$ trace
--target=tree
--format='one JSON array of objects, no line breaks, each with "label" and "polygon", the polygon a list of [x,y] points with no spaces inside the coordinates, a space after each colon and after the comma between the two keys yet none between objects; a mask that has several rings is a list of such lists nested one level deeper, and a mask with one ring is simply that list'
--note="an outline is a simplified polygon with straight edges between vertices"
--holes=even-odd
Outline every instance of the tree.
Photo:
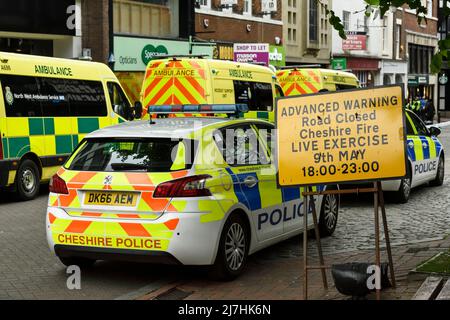
[{"label": "tree", "polygon": [[[364,0],[366,4],[365,11],[366,16],[369,17],[375,14],[375,12],[379,11],[380,17],[383,17],[388,10],[392,7],[397,8],[407,5],[411,9],[416,10],[416,13],[418,24],[422,24],[422,20],[426,22],[427,7],[423,6],[421,0]],[[448,57],[450,48],[450,38],[438,41],[438,51],[432,58],[430,67],[431,73],[438,73],[442,68],[443,59]],[[346,35],[343,24],[340,18],[336,16],[333,10],[326,8],[326,12],[330,23],[335,30],[338,31],[339,35],[342,39],[346,39]],[[444,16],[447,17],[450,15],[450,9],[445,6],[444,12]],[[322,5],[326,7],[327,6],[320,1],[322,0],[317,0]],[[444,0],[446,4],[449,0]]]}]

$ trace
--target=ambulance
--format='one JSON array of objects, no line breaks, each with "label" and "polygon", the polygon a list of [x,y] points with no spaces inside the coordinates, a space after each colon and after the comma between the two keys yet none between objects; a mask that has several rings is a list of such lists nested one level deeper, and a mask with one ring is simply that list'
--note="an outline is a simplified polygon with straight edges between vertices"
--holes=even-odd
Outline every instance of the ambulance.
[{"label": "ambulance", "polygon": [[327,69],[315,68],[304,68],[300,67],[286,67],[286,69],[277,71],[276,76],[281,86],[285,96],[293,96],[320,92],[333,91],[358,88],[360,83],[354,74],[347,72]]},{"label": "ambulance", "polygon": [[[159,60],[153,60],[148,64],[145,74],[141,94],[141,99],[144,112],[144,116],[148,117],[145,113],[149,106],[156,105],[184,105],[215,104],[246,104],[250,111],[244,115],[245,118],[264,119],[274,122],[274,111],[275,99],[283,95],[283,91],[277,81],[275,73],[267,67],[251,64],[227,61],[187,57],[171,57]],[[171,116],[186,116],[181,114],[174,114]]]},{"label": "ambulance", "polygon": [[63,163],[86,134],[106,126],[115,124],[134,118],[132,107],[119,82],[112,71],[106,65],[98,63],[0,52],[0,188],[15,191],[19,199],[26,200],[33,199],[38,193],[41,182],[48,181]]},{"label": "ambulance", "polygon": [[[149,120],[128,122],[96,131],[86,136],[64,165],[51,180],[46,222],[48,245],[64,265],[92,266],[96,260],[119,260],[152,262],[156,263],[211,266],[211,274],[218,279],[232,279],[242,272],[247,262],[248,255],[298,234],[302,232],[304,211],[302,189],[298,187],[281,187],[277,185],[276,164],[274,160],[274,124],[266,120],[237,118],[248,110],[247,105],[185,105],[180,106],[154,106],[148,111],[154,115],[175,113],[194,114],[228,114],[232,118],[204,117],[153,118]],[[328,194],[315,197],[307,211],[310,216],[314,204],[317,211],[321,236],[330,236],[334,231],[338,220],[339,198],[335,195]],[[323,191],[337,186],[321,186],[312,189]]]}]

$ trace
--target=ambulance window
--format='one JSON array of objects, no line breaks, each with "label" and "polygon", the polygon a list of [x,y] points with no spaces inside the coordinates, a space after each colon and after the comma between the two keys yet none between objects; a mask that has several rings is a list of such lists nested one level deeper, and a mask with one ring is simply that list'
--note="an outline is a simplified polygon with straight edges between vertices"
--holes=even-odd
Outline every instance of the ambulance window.
[{"label": "ambulance window", "polygon": [[39,97],[39,93],[36,78],[24,76],[2,75],[0,79],[2,87],[6,117],[41,117],[42,115],[41,105]]},{"label": "ambulance window", "polygon": [[264,83],[244,81],[234,81],[235,99],[235,103],[239,104],[240,103],[248,105],[250,111],[273,111],[273,94],[272,87],[271,83]]},{"label": "ambulance window", "polygon": [[66,92],[70,105],[70,110],[71,116],[107,116],[107,107],[102,83],[98,81],[78,80],[71,79],[66,81]]},{"label": "ambulance window", "polygon": [[107,85],[108,87],[108,91],[111,103],[111,105],[115,113],[119,114],[122,117],[129,120],[130,116],[131,106],[130,106],[129,102],[121,88],[117,83],[110,82],[109,81]]},{"label": "ambulance window", "polygon": [[255,131],[248,125],[243,125],[241,126],[236,126],[224,128],[215,132],[214,135],[214,139],[220,152],[221,152],[226,163],[231,166],[257,165],[270,163],[266,156],[263,148],[257,138]]},{"label": "ambulance window", "polygon": [[70,116],[70,109],[68,100],[66,96],[67,88],[67,84],[66,80],[62,79],[52,78],[39,78],[37,79],[39,86],[40,96],[42,97],[41,101],[43,116],[48,117],[57,117]]},{"label": "ambulance window", "polygon": [[281,87],[282,86],[276,85],[275,84],[276,96],[277,97],[284,97],[284,93]]}]

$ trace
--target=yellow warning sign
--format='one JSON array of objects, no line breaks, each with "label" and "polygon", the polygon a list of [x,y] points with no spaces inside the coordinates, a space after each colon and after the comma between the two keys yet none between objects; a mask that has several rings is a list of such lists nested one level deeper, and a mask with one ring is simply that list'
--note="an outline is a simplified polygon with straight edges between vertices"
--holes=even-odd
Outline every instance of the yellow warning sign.
[{"label": "yellow warning sign", "polygon": [[277,102],[277,138],[279,181],[280,186],[328,184],[340,182],[365,181],[404,177],[406,173],[406,139],[404,127],[403,94],[401,86],[391,86],[356,90],[281,98]]}]

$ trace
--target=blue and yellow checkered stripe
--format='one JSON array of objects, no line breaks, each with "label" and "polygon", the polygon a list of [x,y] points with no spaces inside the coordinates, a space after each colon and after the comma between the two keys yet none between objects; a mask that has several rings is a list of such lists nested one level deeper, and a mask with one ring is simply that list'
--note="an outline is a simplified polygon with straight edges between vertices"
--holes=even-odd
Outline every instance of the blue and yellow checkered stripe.
[{"label": "blue and yellow checkered stripe", "polygon": [[19,158],[28,152],[32,151],[39,156],[56,155],[67,154],[72,152],[79,142],[86,134],[105,126],[110,125],[110,118],[76,118],[63,117],[59,118],[7,118],[7,136],[2,137],[4,159],[12,158],[11,159]]},{"label": "blue and yellow checkered stripe", "polygon": [[[418,136],[408,136],[407,142],[408,148],[408,155],[411,161],[419,161],[431,159],[436,158],[441,153],[442,146],[438,139],[434,137]],[[414,147],[413,148],[409,147],[409,143],[413,143]]]},{"label": "blue and yellow checkered stripe", "polygon": [[[267,182],[258,179],[258,176],[256,172],[241,173],[233,173],[232,168],[226,168],[227,172],[232,177],[234,192],[238,201],[248,207],[252,212],[261,209],[266,208],[302,198],[302,193],[306,189],[302,187],[284,187],[278,188],[275,181]],[[258,185],[252,188],[247,187],[243,182],[249,175],[259,180]],[[311,187],[313,192],[325,190],[325,185]]]}]

